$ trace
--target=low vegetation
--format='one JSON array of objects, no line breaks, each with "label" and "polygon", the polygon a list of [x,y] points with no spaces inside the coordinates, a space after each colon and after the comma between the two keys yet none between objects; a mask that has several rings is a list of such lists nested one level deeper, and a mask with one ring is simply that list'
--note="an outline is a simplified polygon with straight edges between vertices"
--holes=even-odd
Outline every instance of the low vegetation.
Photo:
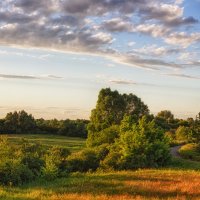
[{"label": "low vegetation", "polygon": [[187,144],[183,146],[179,149],[179,153],[181,156],[182,157],[186,159],[190,159],[196,161],[200,161],[200,148],[199,144],[191,143],[189,144]]}]

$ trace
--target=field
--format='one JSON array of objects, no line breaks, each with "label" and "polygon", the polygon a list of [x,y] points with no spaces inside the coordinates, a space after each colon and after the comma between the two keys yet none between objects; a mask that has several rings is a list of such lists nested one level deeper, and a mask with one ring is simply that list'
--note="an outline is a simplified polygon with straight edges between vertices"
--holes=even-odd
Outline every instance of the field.
[{"label": "field", "polygon": [[[99,171],[94,173],[74,173],[65,178],[58,179],[51,181],[47,181],[40,179],[29,184],[18,187],[6,187],[0,186],[0,200],[78,200],[132,200],[159,199],[174,200],[176,199],[181,200],[200,199],[200,162],[191,161],[178,158],[173,158],[171,164],[164,169],[142,169],[135,171],[107,172],[103,172]],[[25,138],[32,142],[40,142],[45,145],[49,146],[54,145],[62,147],[67,147],[73,151],[77,151],[85,146],[85,140],[78,138],[70,138],[62,136],[36,135],[9,135],[9,139],[13,144],[18,144],[22,138]]]},{"label": "field", "polygon": [[82,174],[76,173],[64,179],[60,179],[50,182],[44,182],[40,181],[21,187],[14,187],[0,188],[0,199],[5,200],[34,200],[64,200],[62,199],[71,200],[119,200],[164,199],[172,200],[173,199],[200,199],[200,172],[194,171],[180,171],[170,170],[148,170],[128,171],[104,173],[94,173]]},{"label": "field", "polygon": [[64,148],[68,148],[71,151],[77,151],[81,149],[85,146],[85,139],[79,138],[77,138],[53,135],[31,135],[33,134],[27,135],[29,134],[23,135],[19,135],[15,134],[17,135],[7,135],[9,141],[15,144],[18,144],[22,139],[23,138],[33,143],[38,142],[49,147],[50,146],[56,146]]}]

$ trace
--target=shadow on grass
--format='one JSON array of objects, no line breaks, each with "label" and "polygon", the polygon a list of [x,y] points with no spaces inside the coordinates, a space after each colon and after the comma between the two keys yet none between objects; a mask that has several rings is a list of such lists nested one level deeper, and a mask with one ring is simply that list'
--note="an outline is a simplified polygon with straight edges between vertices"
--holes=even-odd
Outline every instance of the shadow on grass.
[{"label": "shadow on grass", "polygon": [[176,170],[195,170],[200,171],[200,162],[196,161],[187,160],[187,159],[173,157],[171,163],[165,168]]},{"label": "shadow on grass", "polygon": [[[200,199],[200,192],[196,191],[195,193],[183,192],[180,187],[174,187],[174,189],[168,190],[167,187],[170,187],[172,184],[177,185],[181,183],[181,179],[175,180],[179,175],[168,175],[160,171],[156,177],[156,170],[147,170],[147,174],[144,170],[145,176],[142,172],[126,172],[119,173],[101,174],[76,174],[67,178],[58,179],[51,182],[39,181],[20,188],[6,188],[7,193],[11,195],[3,199],[10,200],[22,200],[35,199],[31,196],[25,198],[26,193],[31,193],[31,191],[41,191],[41,197],[36,199],[51,199],[47,197],[49,197],[53,194],[57,195],[68,194],[89,194],[93,196],[104,195],[112,196],[113,195],[128,195],[133,197],[138,195],[145,199],[152,198],[156,198],[167,199],[172,198],[176,199],[178,196],[182,196],[186,199],[196,198]],[[19,197],[11,197],[12,193],[19,194]],[[188,185],[191,183],[188,181]]]}]

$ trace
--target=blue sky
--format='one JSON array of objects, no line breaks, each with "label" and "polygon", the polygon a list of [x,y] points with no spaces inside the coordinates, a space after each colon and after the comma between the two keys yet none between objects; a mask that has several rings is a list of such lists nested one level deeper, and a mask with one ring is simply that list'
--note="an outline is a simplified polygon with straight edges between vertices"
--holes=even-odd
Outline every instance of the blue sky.
[{"label": "blue sky", "polygon": [[36,117],[66,119],[89,118],[91,109],[95,107],[99,90],[104,87],[109,87],[123,93],[133,93],[137,95],[148,105],[151,112],[155,114],[161,110],[167,109],[172,111],[176,117],[186,118],[190,116],[194,117],[200,110],[200,45],[200,29],[199,20],[200,0],[178,0],[174,1],[168,0],[143,0],[139,1],[117,0],[51,0],[47,1],[43,0],[5,0],[0,3],[0,88],[1,94],[0,117],[4,117],[7,112],[24,109]]}]

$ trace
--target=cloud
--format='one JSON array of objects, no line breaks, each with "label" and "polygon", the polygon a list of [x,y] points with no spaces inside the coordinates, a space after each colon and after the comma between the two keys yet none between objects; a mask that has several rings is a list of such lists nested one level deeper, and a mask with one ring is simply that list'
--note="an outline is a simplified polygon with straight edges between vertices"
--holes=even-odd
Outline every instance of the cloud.
[{"label": "cloud", "polygon": [[165,56],[179,53],[183,50],[179,48],[171,48],[162,46],[152,45],[148,45],[141,48],[133,49],[130,51],[132,52],[139,55],[152,56]]},{"label": "cloud", "polygon": [[5,74],[0,74],[0,78],[9,79],[21,79],[32,80],[43,79],[41,80],[52,79],[62,79],[63,77],[52,75],[35,76],[31,75],[21,75]]},{"label": "cloud", "polygon": [[144,69],[153,70],[160,70],[164,68],[173,69],[181,69],[182,67],[181,65],[171,62],[167,62],[160,59],[150,58],[148,58],[142,57],[136,54],[130,54],[126,55],[126,54],[124,55],[119,55],[115,57],[112,57],[113,61],[117,62],[118,63],[129,65],[135,67],[139,67]]},{"label": "cloud", "polygon": [[140,24],[142,25],[138,25],[135,29],[135,32],[139,32],[145,34],[150,35],[154,37],[161,37],[167,34],[168,32],[169,34],[169,29],[163,26],[155,24]]},{"label": "cloud", "polygon": [[195,18],[191,16],[189,17],[183,18],[179,18],[167,21],[166,22],[165,24],[172,27],[176,27],[182,25],[189,25],[194,24],[199,22],[199,20],[195,19]]},{"label": "cloud", "polygon": [[187,17],[183,17],[183,7],[180,7],[181,1],[176,1],[175,4],[171,4],[161,3],[160,4],[156,3],[148,5],[140,10],[145,19],[150,20],[155,19],[157,20],[164,25],[166,25],[170,27],[172,27],[184,25],[192,25],[199,22],[198,21],[198,20],[191,16]]},{"label": "cloud", "polygon": [[195,33],[187,34],[184,32],[175,32],[177,33],[172,33],[164,38],[165,42],[169,44],[176,45],[178,45],[186,48],[187,47],[193,43],[198,42],[200,41],[200,33]]},{"label": "cloud", "polygon": [[167,74],[165,75],[172,76],[180,78],[184,78],[191,79],[200,80],[200,77],[190,75],[184,74]]},{"label": "cloud", "polygon": [[104,21],[102,27],[103,25],[103,28],[109,31],[114,32],[132,32],[133,30],[133,25],[132,23],[127,21],[127,19],[115,18],[112,19]]},{"label": "cloud", "polygon": [[134,42],[129,42],[128,45],[130,47],[134,46],[136,43]]},{"label": "cloud", "polygon": [[[173,68],[180,68],[180,65],[166,60],[165,58],[160,59],[151,59],[147,58],[148,50],[151,55],[164,56],[175,52],[176,48],[171,48],[167,49],[161,46],[154,49],[144,49],[140,48],[140,57],[135,51],[133,56],[125,50],[127,47],[127,38],[131,40],[130,36],[136,36],[143,37],[143,35],[147,35],[160,42],[161,41],[171,45],[177,45],[186,48],[192,44],[197,44],[200,40],[199,32],[195,33],[192,28],[187,32],[180,32],[178,27],[186,27],[197,24],[198,20],[191,16],[184,16],[184,8],[182,5],[182,0],[171,1],[167,0],[136,0],[132,1],[128,0],[61,0],[56,1],[52,0],[36,0],[6,0],[0,2],[0,45],[16,46],[28,48],[42,48],[67,52],[93,54],[106,57],[121,63],[133,66],[149,69],[159,69],[168,67]],[[122,48],[115,48],[117,43],[122,43]],[[129,43],[128,46],[132,47],[134,43]],[[41,57],[44,60],[47,56]],[[122,42],[126,43],[124,47]],[[122,38],[121,32],[124,34]]]},{"label": "cloud", "polygon": [[122,85],[135,85],[136,83],[132,81],[124,80],[109,80],[110,83]]}]

